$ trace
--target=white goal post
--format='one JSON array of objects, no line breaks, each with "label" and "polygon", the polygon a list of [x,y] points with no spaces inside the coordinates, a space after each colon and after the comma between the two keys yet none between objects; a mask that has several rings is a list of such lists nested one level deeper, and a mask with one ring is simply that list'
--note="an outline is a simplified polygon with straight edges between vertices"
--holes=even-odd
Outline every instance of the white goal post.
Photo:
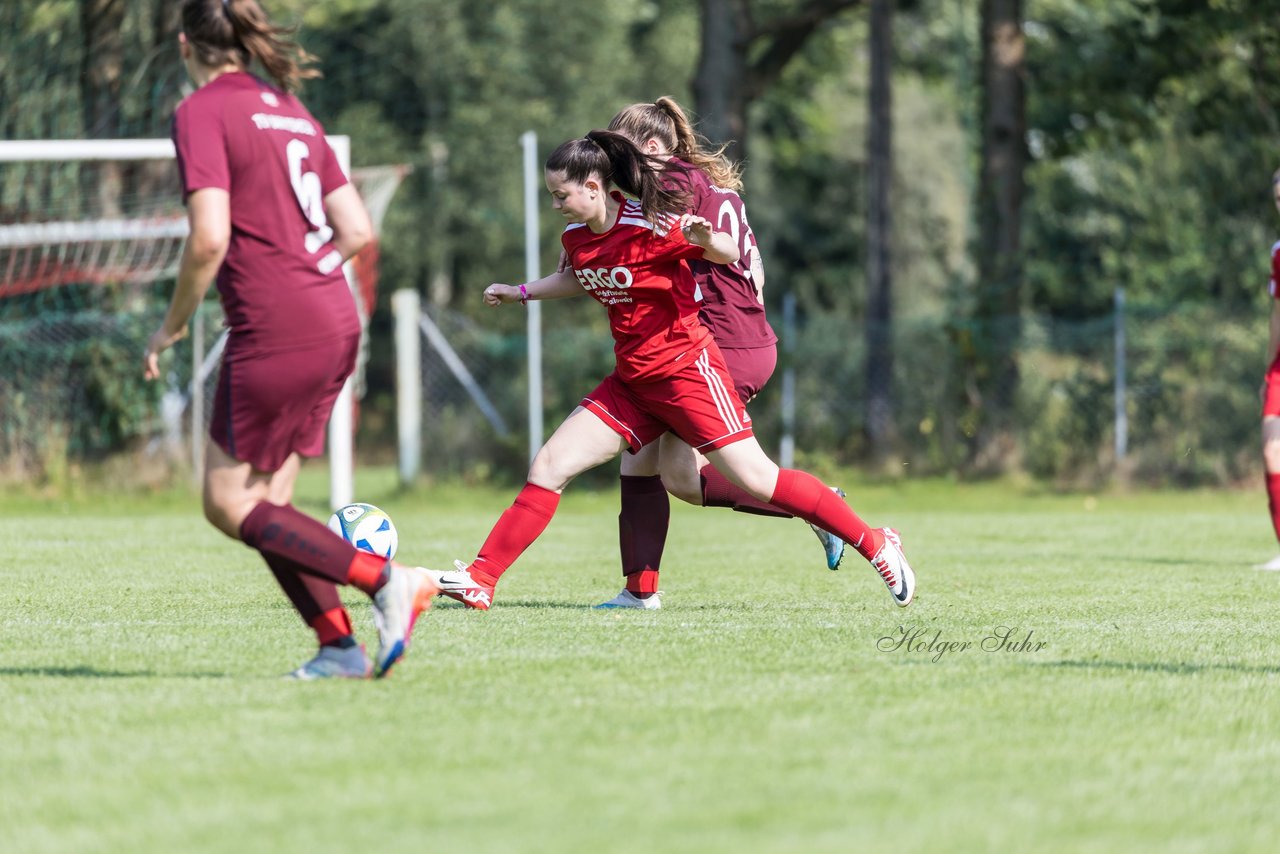
[{"label": "white goal post", "polygon": [[[163,216],[98,218],[61,222],[26,222],[0,226],[0,247],[10,268],[34,264],[31,260],[43,247],[58,246],[59,262],[75,261],[70,266],[79,271],[98,271],[107,276],[124,274],[147,282],[174,275],[182,241],[189,231],[185,216],[172,213]],[[114,140],[44,140],[0,141],[0,164],[105,161],[174,160],[174,147],[169,139],[118,139]],[[349,379],[333,409],[329,425],[330,502],[335,509],[354,500],[353,417],[353,380]],[[207,376],[220,355],[222,340],[216,341],[206,357],[202,326],[193,323],[193,377]],[[193,464],[198,473],[203,461],[203,394],[196,394],[191,401]],[[407,167],[386,167],[375,179],[379,204],[384,208]],[[351,177],[349,137],[327,136],[344,172]],[[352,263],[343,266],[355,300],[360,304]],[[157,252],[151,246],[164,240],[180,248]],[[37,271],[45,269],[44,259],[35,262]],[[361,312],[363,321],[372,310],[371,305]],[[375,216],[375,229],[380,218],[381,209]]]}]

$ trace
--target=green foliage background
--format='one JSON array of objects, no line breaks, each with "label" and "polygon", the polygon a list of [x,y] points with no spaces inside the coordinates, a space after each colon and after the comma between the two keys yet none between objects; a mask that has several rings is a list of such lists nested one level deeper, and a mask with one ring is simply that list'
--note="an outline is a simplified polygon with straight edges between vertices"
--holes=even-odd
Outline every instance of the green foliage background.
[{"label": "green foliage background", "polygon": [[[1026,13],[1029,169],[1024,215],[1024,326],[1018,464],[1037,475],[1068,481],[1112,476],[1113,294],[1123,287],[1131,304],[1131,458],[1124,472],[1179,482],[1241,478],[1255,472],[1256,386],[1265,365],[1267,250],[1275,235],[1268,190],[1280,117],[1272,101],[1280,79],[1280,51],[1271,21],[1280,1],[1027,0]],[[465,3],[458,0],[284,0],[265,4],[277,18],[298,23],[303,44],[321,58],[325,79],[308,84],[303,98],[331,132],[350,134],[356,164],[407,163],[415,167],[387,213],[382,244],[383,299],[396,287],[418,287],[433,306],[477,317],[496,336],[489,346],[517,364],[524,317],[515,311],[481,314],[478,292],[490,282],[524,277],[519,134],[536,130],[541,152],[606,121],[623,104],[669,94],[694,108],[690,85],[700,51],[699,5],[691,0]],[[778,326],[783,293],[797,297],[801,335],[790,362],[803,367],[798,447],[849,462],[861,458],[867,35],[863,8],[829,20],[751,109],[746,196],[769,274],[768,304]],[[902,6],[896,18],[894,232],[896,399],[900,461],[923,471],[965,469],[965,388],[956,373],[956,351],[968,334],[977,281],[972,256],[977,128],[978,3],[924,0]],[[0,8],[0,130],[7,139],[82,136],[78,87],[81,46],[77,0],[20,0]],[[120,134],[164,136],[184,78],[173,44],[155,36],[159,0],[127,3]],[[609,366],[604,318],[592,303],[570,300],[547,309],[548,419],[552,424]],[[394,431],[389,315],[384,302],[377,317],[363,443],[388,447]],[[769,443],[779,427],[777,382],[754,407]],[[518,414],[522,380],[509,369],[494,394]],[[544,270],[556,262],[558,224],[548,215],[542,221]],[[758,22],[800,8],[799,0],[752,3]],[[8,193],[0,217],[22,206]]]}]

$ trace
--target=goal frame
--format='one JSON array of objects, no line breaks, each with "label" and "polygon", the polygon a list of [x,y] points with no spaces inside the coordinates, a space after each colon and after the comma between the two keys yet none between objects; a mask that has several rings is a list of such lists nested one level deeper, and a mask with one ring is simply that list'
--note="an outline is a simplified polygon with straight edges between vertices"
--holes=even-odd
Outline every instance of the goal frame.
[{"label": "goal frame", "polygon": [[[176,152],[170,139],[121,139],[99,140],[74,139],[70,140],[0,140],[0,163],[38,162],[175,160]],[[328,447],[330,482],[330,503],[333,510],[352,502],[354,494],[353,401],[354,393],[353,378],[349,377],[335,404],[328,424]],[[203,393],[191,406],[193,467],[198,477],[202,477],[205,430],[203,423]],[[343,135],[326,135],[344,173],[351,178],[350,137]],[[202,327],[195,323],[192,343],[193,377],[200,377],[205,356]],[[356,284],[352,265],[348,260],[343,268],[354,301]]]}]

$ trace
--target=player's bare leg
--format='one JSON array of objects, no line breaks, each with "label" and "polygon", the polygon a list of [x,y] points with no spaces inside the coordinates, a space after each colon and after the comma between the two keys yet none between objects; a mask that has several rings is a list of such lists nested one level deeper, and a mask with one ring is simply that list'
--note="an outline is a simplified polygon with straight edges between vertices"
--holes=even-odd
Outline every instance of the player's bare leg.
[{"label": "player's bare leg", "polygon": [[494,526],[475,559],[469,564],[456,562],[454,571],[429,573],[442,592],[476,610],[488,610],[497,580],[544,530],[557,509],[561,492],[576,476],[617,456],[626,446],[624,440],[609,426],[591,411],[579,405],[560,425],[535,457],[524,488]]},{"label": "player's bare leg", "polygon": [[[341,644],[343,649],[351,649],[350,621],[334,592],[329,599],[328,585],[350,584],[369,594],[381,643],[372,665],[374,675],[384,676],[406,652],[410,635],[418,616],[429,607],[431,598],[438,592],[423,570],[404,566],[357,550],[321,523],[297,511],[289,502],[301,463],[296,454],[290,456],[276,472],[264,472],[232,457],[213,441],[207,447],[203,499],[206,518],[224,533],[258,550],[278,577],[311,576],[310,583],[282,584],[303,615],[323,645]],[[322,604],[329,600],[331,606],[317,616],[305,611],[304,587]],[[327,676],[337,675],[320,669],[315,674]],[[354,653],[349,664],[355,668]]]}]

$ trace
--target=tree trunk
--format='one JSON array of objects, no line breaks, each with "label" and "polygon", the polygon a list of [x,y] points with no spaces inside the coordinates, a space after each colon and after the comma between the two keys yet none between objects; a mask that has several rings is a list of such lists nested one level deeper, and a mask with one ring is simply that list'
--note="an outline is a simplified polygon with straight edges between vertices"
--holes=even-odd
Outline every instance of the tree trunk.
[{"label": "tree trunk", "polygon": [[[80,0],[80,21],[83,46],[80,81],[84,135],[90,139],[107,139],[120,137],[121,97],[124,55],[123,46],[124,0]],[[120,216],[123,173],[120,162],[104,161],[86,168],[84,187],[94,215],[106,217]]]},{"label": "tree trunk", "polygon": [[749,37],[747,30],[750,15],[745,0],[701,0],[701,41],[699,61],[692,87],[698,111],[700,132],[714,142],[731,144],[725,153],[734,160],[743,159],[745,151],[747,93],[747,70],[746,53]]},{"label": "tree trunk", "polygon": [[870,90],[868,104],[868,143],[867,273],[866,336],[867,354],[865,366],[867,415],[866,428],[869,455],[873,460],[882,462],[890,455],[895,437],[892,398],[893,356],[892,326],[891,221],[890,188],[893,168],[891,94],[893,0],[870,0]]},{"label": "tree trunk", "polygon": [[818,28],[845,10],[862,4],[866,0],[808,0],[796,11],[758,26],[754,22],[750,0],[701,0],[701,40],[699,61],[692,87],[700,123],[699,130],[713,142],[730,144],[726,154],[734,160],[745,160],[747,147],[747,111],[750,103],[768,89]]},{"label": "tree trunk", "polygon": [[983,467],[1001,467],[1013,446],[1013,418],[1019,379],[1016,357],[1020,340],[1022,300],[1021,208],[1024,191],[1026,153],[1025,142],[1024,39],[1022,29],[1022,0],[982,0],[982,136],[978,202],[979,207],[978,286],[975,304],[971,405],[975,407],[974,461]]}]

